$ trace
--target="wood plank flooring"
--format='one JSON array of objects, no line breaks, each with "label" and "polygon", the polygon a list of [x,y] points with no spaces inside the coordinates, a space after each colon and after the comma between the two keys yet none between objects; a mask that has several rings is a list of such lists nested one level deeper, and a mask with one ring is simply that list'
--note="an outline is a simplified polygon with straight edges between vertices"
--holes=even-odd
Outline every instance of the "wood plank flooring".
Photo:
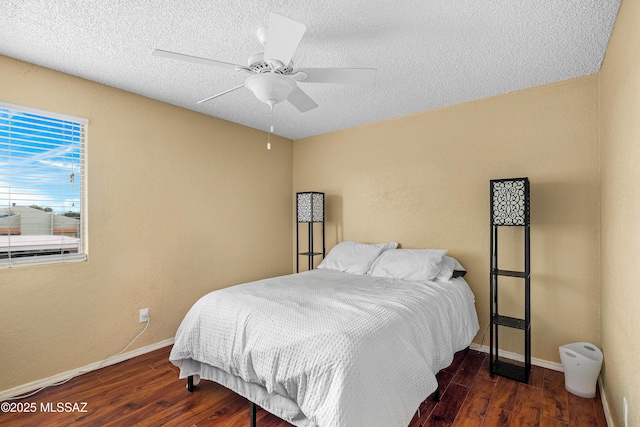
[{"label": "wood plank flooring", "polygon": [[[46,389],[33,397],[13,402],[14,409],[33,410],[29,413],[15,413],[0,412],[0,426],[173,426],[202,427],[206,426],[245,427],[249,425],[249,406],[247,400],[219,385],[203,380],[192,394],[185,389],[185,380],[178,380],[178,370],[168,360],[170,346],[78,377],[61,386]],[[582,399],[565,391],[563,373],[533,366],[529,385],[496,376],[492,378],[488,375],[488,355],[472,350],[457,353],[452,365],[440,374],[440,384],[443,392],[441,401],[437,404],[430,395],[422,404],[408,427],[430,426],[543,427],[606,427],[606,422],[599,394],[593,399]],[[257,413],[258,427],[287,427],[291,425],[260,409]]]}]

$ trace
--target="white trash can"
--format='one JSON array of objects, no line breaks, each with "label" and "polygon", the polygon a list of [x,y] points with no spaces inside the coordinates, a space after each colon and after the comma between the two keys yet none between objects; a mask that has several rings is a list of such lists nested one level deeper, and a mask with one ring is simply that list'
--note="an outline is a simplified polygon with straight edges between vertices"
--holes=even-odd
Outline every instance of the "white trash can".
[{"label": "white trash can", "polygon": [[595,397],[597,380],[601,367],[603,359],[603,354],[595,345],[585,342],[578,342],[565,345],[559,347],[560,356],[564,370],[565,384],[565,388],[573,394],[585,398],[591,398]]}]

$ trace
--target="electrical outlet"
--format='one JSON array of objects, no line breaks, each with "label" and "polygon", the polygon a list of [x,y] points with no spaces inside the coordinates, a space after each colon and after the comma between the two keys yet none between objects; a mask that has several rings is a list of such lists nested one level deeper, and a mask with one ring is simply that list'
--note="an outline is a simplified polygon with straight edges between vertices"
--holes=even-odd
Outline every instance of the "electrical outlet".
[{"label": "electrical outlet", "polygon": [[140,310],[139,318],[139,322],[142,323],[148,322],[149,320],[149,309],[147,308],[145,308]]},{"label": "electrical outlet", "polygon": [[628,427],[628,403],[626,397],[623,397],[623,411],[624,427]]}]

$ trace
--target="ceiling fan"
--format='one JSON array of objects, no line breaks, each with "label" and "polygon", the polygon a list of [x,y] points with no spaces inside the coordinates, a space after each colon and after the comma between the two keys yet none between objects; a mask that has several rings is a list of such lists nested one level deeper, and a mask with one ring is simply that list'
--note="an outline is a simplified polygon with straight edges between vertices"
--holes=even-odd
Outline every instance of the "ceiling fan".
[{"label": "ceiling fan", "polygon": [[157,49],[153,50],[152,55],[156,56],[232,69],[250,74],[243,84],[199,101],[198,104],[211,100],[246,86],[257,98],[271,107],[285,99],[303,113],[319,106],[298,86],[297,82],[312,83],[351,84],[366,85],[374,83],[377,69],[366,68],[294,68],[292,58],[306,30],[306,25],[273,12],[270,14],[268,27],[258,29],[257,36],[265,51],[249,57],[247,66],[224,62]]}]

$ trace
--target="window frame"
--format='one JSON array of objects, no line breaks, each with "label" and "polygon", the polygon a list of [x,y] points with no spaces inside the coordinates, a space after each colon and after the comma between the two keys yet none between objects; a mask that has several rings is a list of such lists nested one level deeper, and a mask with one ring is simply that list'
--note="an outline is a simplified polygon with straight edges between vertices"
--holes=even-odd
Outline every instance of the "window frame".
[{"label": "window frame", "polygon": [[[88,126],[89,120],[85,118],[6,102],[0,100],[0,108],[8,110],[12,113],[19,114],[23,113],[40,116],[47,119],[59,120],[71,122],[80,127],[79,156],[78,173],[80,177],[77,182],[80,186],[80,207],[78,253],[66,253],[42,255],[35,252],[31,255],[21,255],[16,257],[0,258],[0,269],[19,266],[86,261],[88,252],[88,205],[87,182]],[[11,208],[8,203],[0,205],[0,208]],[[8,185],[10,189],[15,188]]]}]

